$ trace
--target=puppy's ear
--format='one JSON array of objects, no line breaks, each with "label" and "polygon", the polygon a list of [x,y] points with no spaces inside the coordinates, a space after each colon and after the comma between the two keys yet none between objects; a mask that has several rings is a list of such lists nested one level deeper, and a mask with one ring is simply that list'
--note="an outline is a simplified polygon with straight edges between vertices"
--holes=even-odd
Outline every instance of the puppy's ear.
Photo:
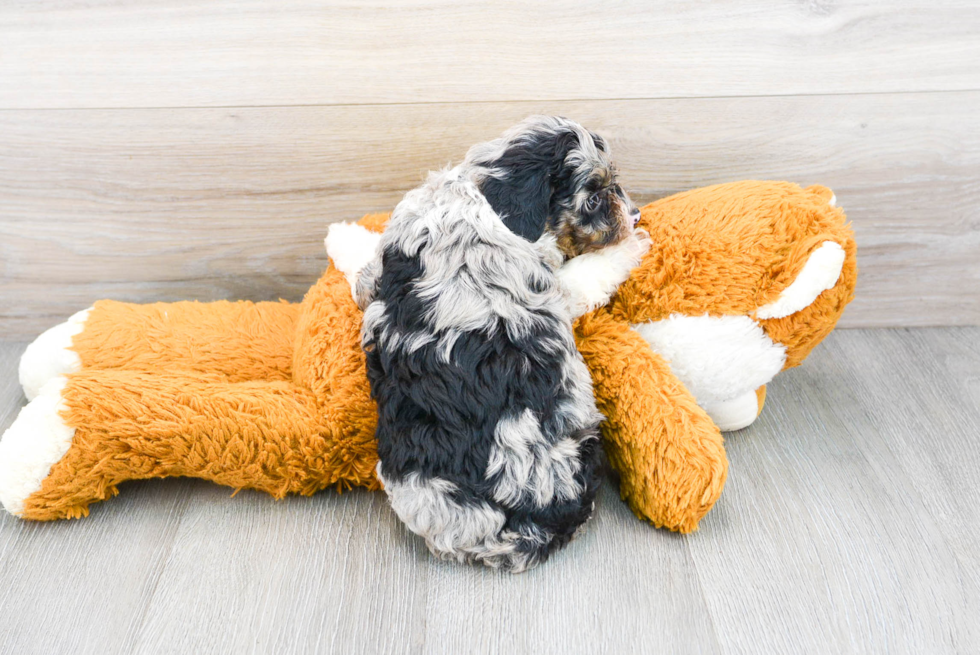
[{"label": "puppy's ear", "polygon": [[507,145],[499,157],[479,162],[490,171],[480,184],[480,191],[510,231],[534,243],[542,235],[547,225],[552,195],[564,170],[564,161],[569,152],[578,142],[577,136],[571,131],[532,130]]}]

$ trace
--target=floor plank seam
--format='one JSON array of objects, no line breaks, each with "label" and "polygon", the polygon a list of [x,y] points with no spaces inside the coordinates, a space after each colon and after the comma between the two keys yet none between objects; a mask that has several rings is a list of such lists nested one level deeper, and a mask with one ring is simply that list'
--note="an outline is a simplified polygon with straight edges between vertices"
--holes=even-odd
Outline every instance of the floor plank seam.
[{"label": "floor plank seam", "polygon": [[966,87],[964,88],[826,92],[767,94],[701,95],[598,97],[526,98],[371,102],[238,104],[151,106],[127,105],[109,106],[47,107],[0,107],[0,112],[116,111],[226,110],[249,109],[332,108],[411,107],[431,107],[464,105],[578,103],[673,101],[698,100],[726,100],[780,98],[861,97],[871,96],[945,94],[967,94],[980,92],[980,88]]}]

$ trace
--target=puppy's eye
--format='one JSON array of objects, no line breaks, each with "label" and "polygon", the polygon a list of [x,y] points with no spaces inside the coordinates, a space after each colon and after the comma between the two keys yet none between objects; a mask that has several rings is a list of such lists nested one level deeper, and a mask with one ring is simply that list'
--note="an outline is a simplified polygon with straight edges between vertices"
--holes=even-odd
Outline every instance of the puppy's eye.
[{"label": "puppy's eye", "polygon": [[599,193],[595,193],[586,200],[585,207],[587,211],[593,211],[598,208],[601,199]]}]

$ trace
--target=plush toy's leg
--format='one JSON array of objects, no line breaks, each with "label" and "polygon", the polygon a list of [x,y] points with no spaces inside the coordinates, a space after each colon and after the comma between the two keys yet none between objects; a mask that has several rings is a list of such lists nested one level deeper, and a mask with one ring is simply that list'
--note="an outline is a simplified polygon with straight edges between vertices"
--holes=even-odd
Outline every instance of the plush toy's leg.
[{"label": "plush toy's leg", "polygon": [[370,416],[372,437],[376,416],[376,408],[370,397],[370,389],[366,374],[366,359],[361,347],[360,333],[362,313],[354,301],[348,280],[338,269],[331,267],[309,291],[302,302],[300,316],[297,322],[293,368],[293,380],[301,386],[310,388],[323,404],[332,399]]},{"label": "plush toy's leg", "polygon": [[56,377],[39,389],[27,406],[23,408],[13,423],[0,439],[0,502],[7,511],[18,516],[24,516],[24,502],[37,491],[53,466],[65,455],[72,443],[74,430],[66,425],[59,413],[64,410],[62,392],[67,380],[63,377]]},{"label": "plush toy's leg", "polygon": [[223,374],[230,382],[256,380],[290,380],[296,324],[300,305],[281,302],[220,301],[211,303],[185,302],[139,305],[99,300],[86,319],[84,329],[74,337],[73,343],[84,368],[117,368],[155,372],[166,371],[188,371]]},{"label": "plush toy's leg", "polygon": [[42,334],[25,352],[20,364],[20,379],[28,399],[33,399],[48,380],[86,368],[126,369],[158,372],[187,370],[223,374],[231,381],[290,379],[295,328],[300,306],[286,303],[217,302],[213,303],[182,302],[140,305],[101,300],[90,308]]},{"label": "plush toy's leg", "polygon": [[377,407],[370,394],[365,355],[361,347],[360,331],[362,314],[352,298],[349,284],[343,273],[331,266],[304,297],[296,331],[296,346],[293,367],[294,384],[311,390],[319,405],[323,424],[331,430],[343,458],[334,457],[330,464],[338,470],[338,483],[379,488],[374,471],[378,460],[375,433],[377,422]]},{"label": "plush toy's leg", "polygon": [[621,477],[621,494],[639,518],[651,521],[654,525],[681,532],[692,532],[720,495],[727,475],[727,461],[720,432],[694,398],[671,372],[669,365],[652,351],[642,336],[601,311],[584,316],[575,327],[578,346],[590,369],[599,409],[607,416],[602,427],[607,455]]},{"label": "plush toy's leg", "polygon": [[374,484],[373,468],[377,458],[351,448],[337,428],[338,416],[325,416],[312,393],[287,381],[227,383],[221,375],[171,376],[132,371],[84,369],[66,380],[52,382],[26,407],[0,443],[0,499],[9,511],[25,518],[43,520],[87,515],[89,504],[114,495],[118,484],[131,479],[171,476],[187,476],[207,479],[236,488],[255,488],[279,497],[292,493],[310,494],[331,485]]}]

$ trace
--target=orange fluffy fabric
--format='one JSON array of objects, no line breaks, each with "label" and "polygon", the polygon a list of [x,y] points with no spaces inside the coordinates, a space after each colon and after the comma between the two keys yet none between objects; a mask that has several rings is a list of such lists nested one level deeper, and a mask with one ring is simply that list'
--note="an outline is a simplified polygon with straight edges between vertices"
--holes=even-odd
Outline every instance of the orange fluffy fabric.
[{"label": "orange fluffy fabric", "polygon": [[[255,488],[279,497],[290,493],[311,494],[324,488],[379,487],[374,472],[377,459],[373,437],[376,419],[359,340],[360,316],[345,277],[331,266],[299,304],[237,302],[132,305],[108,301],[97,302],[72,346],[82,361],[82,371],[68,376],[62,418],[75,432],[68,450],[24,504],[23,518],[42,520],[86,515],[90,504],[115,494],[121,481],[150,477],[193,476],[236,488]],[[581,318],[576,325],[577,343],[592,373],[598,405],[607,417],[603,427],[606,451],[621,480],[621,493],[637,515],[659,526],[683,532],[693,531],[721,494],[728,470],[720,432],[695,399],[631,325],[673,315],[748,315],[773,300],[796,278],[813,249],[828,239],[839,243],[848,255],[838,283],[806,308],[784,318],[757,321],[771,339],[787,347],[786,366],[796,366],[833,327],[854,291],[857,251],[842,212],[828,203],[831,193],[820,186],[805,190],[788,183],[745,182],[693,190],[645,206],[640,224],[650,232],[654,246],[609,305]],[[375,213],[360,220],[365,227],[381,231],[387,215]],[[760,411],[765,387],[758,389]]]},{"label": "orange fluffy fabric", "polygon": [[[830,204],[831,190],[818,186],[803,189],[791,183],[746,181],[701,188],[662,199],[644,207],[640,225],[651,233],[653,248],[607,306],[581,319],[577,327],[578,344],[592,372],[597,401],[608,419],[602,426],[606,453],[620,475],[620,492],[638,517],[679,532],[691,532],[720,496],[728,471],[721,432],[682,384],[671,373],[668,365],[630,326],[672,316],[751,316],[755,310],[777,299],[799,274],[811,253],[827,240],[841,245],[846,256],[838,281],[806,307],[783,318],[756,321],[771,340],[786,347],[786,368],[797,366],[832,329],[854,294],[857,273],[855,240],[842,210]],[[756,390],[760,412],[765,398],[765,386]]]}]

